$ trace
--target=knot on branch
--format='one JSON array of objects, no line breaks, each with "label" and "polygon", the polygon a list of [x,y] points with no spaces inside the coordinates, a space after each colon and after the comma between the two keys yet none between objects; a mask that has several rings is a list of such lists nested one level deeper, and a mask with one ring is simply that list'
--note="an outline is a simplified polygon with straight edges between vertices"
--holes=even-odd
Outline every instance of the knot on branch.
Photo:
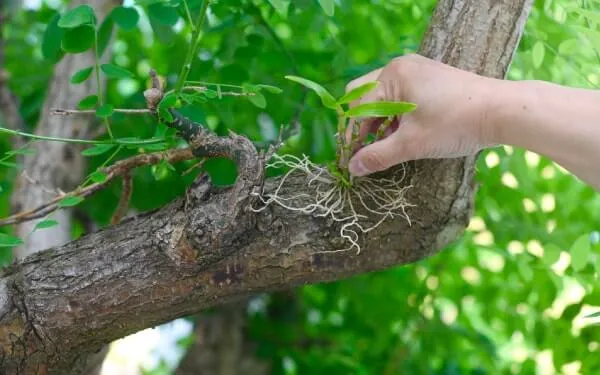
[{"label": "knot on branch", "polygon": [[213,187],[207,174],[202,174],[188,190],[185,202],[185,217],[179,229],[170,231],[170,238],[167,253],[176,263],[194,265],[203,268],[225,257],[239,248],[245,233],[253,227],[255,213],[250,209],[257,196],[256,192],[261,190],[264,177],[264,159],[249,139],[231,132],[228,136],[219,136],[201,124],[183,116],[173,108],[165,109],[169,116],[164,116],[163,108],[159,108],[164,95],[161,81],[153,70],[151,71],[152,87],[144,92],[148,108],[168,126],[177,130],[182,137],[188,142],[195,157],[206,158],[223,157],[231,160],[236,164],[238,176],[233,186],[227,188],[217,189]]}]

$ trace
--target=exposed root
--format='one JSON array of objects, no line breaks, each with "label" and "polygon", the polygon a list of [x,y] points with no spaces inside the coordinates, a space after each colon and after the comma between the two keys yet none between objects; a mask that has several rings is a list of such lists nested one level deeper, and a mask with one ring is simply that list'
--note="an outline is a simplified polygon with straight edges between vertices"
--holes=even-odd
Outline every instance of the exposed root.
[{"label": "exposed root", "polygon": [[[273,203],[289,210],[319,217],[328,217],[337,222],[342,223],[339,236],[350,244],[347,248],[326,252],[338,252],[356,249],[360,254],[359,235],[373,230],[387,219],[402,216],[410,223],[410,219],[405,211],[406,207],[414,206],[405,201],[405,192],[412,186],[401,186],[405,175],[391,179],[375,179],[371,177],[365,177],[355,178],[350,186],[341,182],[340,178],[331,173],[328,169],[311,162],[307,156],[300,158],[293,155],[275,155],[267,168],[289,168],[288,172],[283,176],[274,192],[259,196],[264,205],[253,211],[260,212]],[[307,175],[308,192],[298,193],[291,191],[286,191],[286,179],[295,172],[300,172]]]}]

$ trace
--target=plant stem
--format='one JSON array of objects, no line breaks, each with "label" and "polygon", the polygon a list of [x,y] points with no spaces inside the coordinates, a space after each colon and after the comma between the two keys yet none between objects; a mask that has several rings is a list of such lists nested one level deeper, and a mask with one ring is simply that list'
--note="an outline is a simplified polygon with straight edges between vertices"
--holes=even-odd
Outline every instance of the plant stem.
[{"label": "plant stem", "polygon": [[379,127],[377,131],[376,138],[376,140],[384,139],[382,138],[385,136],[385,132],[389,127],[391,124],[393,120],[393,117],[388,117],[387,119],[383,121],[383,122]]},{"label": "plant stem", "polygon": [[199,81],[186,81],[185,83],[189,85],[213,86],[219,86],[232,88],[236,88],[242,90],[245,88],[239,85],[228,84],[218,83]]},{"label": "plant stem", "polygon": [[[115,151],[96,169],[99,170],[103,168],[116,157],[117,154],[122,150],[123,146],[124,145],[119,145]],[[92,174],[90,174],[84,182],[78,186],[76,190],[78,190],[85,187],[92,179]]]},{"label": "plant stem", "polygon": [[[100,106],[104,104],[104,100],[103,91],[101,85],[100,72],[100,68],[98,50],[98,34],[96,30],[95,34],[94,47],[94,57],[95,73],[97,88],[97,92]],[[108,118],[104,117],[103,121],[107,129],[107,133],[112,140],[114,138],[112,132],[110,124]]]},{"label": "plant stem", "polygon": [[337,140],[337,149],[336,147],[337,155],[337,160],[338,164],[342,170],[346,168],[347,161],[346,160],[346,143],[345,139],[346,125],[348,118],[342,110],[338,110]]},{"label": "plant stem", "polygon": [[195,29],[191,15],[187,1],[188,0],[183,0],[183,2],[186,14],[187,20],[191,26],[193,31]]},{"label": "plant stem", "polygon": [[191,70],[193,59],[196,54],[199,43],[201,39],[201,33],[202,25],[204,21],[207,11],[210,0],[204,0],[198,18],[197,25],[191,25],[193,30],[192,34],[191,47],[188,49],[186,57],[180,73],[174,90],[175,94],[179,94],[184,85],[188,75]]},{"label": "plant stem", "polygon": [[0,133],[8,134],[10,135],[21,136],[27,138],[39,140],[83,144],[95,144],[93,145],[102,144],[125,145],[143,145],[154,144],[159,143],[164,141],[164,138],[158,138],[143,140],[136,140],[136,141],[120,139],[114,139],[110,141],[99,141],[82,139],[66,138],[43,136],[33,134],[0,127]]}]

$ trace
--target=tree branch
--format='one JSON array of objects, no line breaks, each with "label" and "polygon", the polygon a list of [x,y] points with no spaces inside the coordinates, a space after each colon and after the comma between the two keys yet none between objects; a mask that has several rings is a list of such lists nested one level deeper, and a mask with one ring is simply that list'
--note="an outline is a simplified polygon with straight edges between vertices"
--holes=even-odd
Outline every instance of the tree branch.
[{"label": "tree branch", "polygon": [[[388,220],[359,239],[363,251],[359,257],[347,252],[321,253],[341,248],[337,223],[272,206],[257,214],[248,208],[254,203],[253,194],[262,182],[262,170],[258,155],[246,138],[232,136],[227,139],[235,147],[229,149],[238,162],[239,176],[234,187],[216,190],[205,177],[196,182],[186,196],[156,211],[124,220],[121,224],[84,237],[74,242],[33,255],[6,271],[0,280],[0,372],[8,374],[36,374],[40,373],[59,374],[77,364],[86,354],[119,337],[238,298],[310,283],[331,281],[362,273],[413,262],[436,253],[459,235],[467,224],[472,206],[474,157],[420,162],[412,164],[407,174],[413,188],[406,198],[418,207],[411,210],[412,227],[402,218]],[[422,54],[487,76],[504,77],[528,14],[532,0],[440,0],[421,49]],[[305,175],[295,174],[287,178],[286,189],[308,194]],[[266,180],[265,192],[273,192],[278,180]]]}]

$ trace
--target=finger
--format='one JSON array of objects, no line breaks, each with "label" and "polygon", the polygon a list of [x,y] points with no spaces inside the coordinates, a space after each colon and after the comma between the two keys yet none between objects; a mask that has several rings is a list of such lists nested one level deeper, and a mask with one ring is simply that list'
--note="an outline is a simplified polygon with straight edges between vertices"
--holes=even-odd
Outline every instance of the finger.
[{"label": "finger", "polygon": [[352,175],[357,176],[362,176],[387,169],[392,166],[415,158],[414,153],[415,147],[411,147],[418,141],[417,135],[413,128],[403,125],[394,133],[388,137],[361,148],[352,158],[349,163],[349,170]]},{"label": "finger", "polygon": [[381,68],[372,71],[360,77],[353,80],[346,85],[346,92],[350,91],[355,88],[368,82],[375,81],[379,76],[383,68]]}]

